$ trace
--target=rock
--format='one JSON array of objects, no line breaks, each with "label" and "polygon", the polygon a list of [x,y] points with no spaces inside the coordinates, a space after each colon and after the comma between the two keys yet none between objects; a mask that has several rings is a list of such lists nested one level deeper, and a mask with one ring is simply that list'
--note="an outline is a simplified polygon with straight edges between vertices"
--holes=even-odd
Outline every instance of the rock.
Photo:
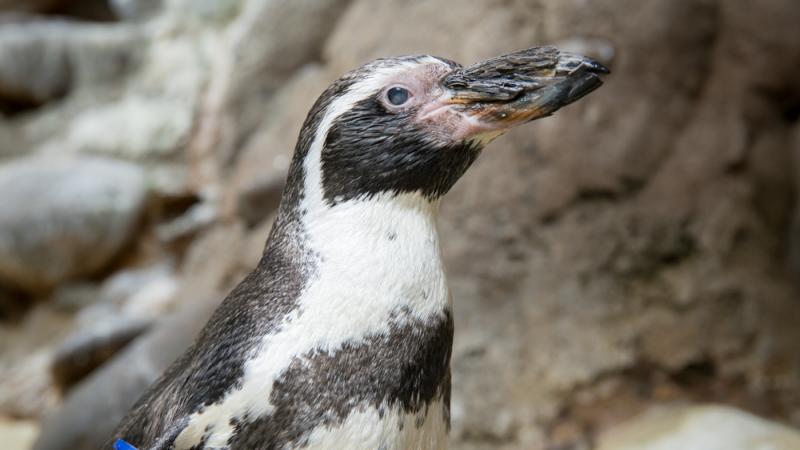
[{"label": "rock", "polygon": [[272,212],[277,210],[280,203],[285,181],[282,175],[272,177],[264,176],[260,177],[252,183],[241,187],[237,203],[237,209],[236,213],[238,217],[242,218],[249,227],[253,227],[259,223]]},{"label": "rock", "polygon": [[[98,303],[109,305],[121,310],[125,308],[144,292],[151,290],[150,286],[160,286],[164,284],[171,285],[175,283],[173,269],[170,263],[159,263],[151,265],[119,271],[104,281],[100,289]],[[150,313],[150,317],[157,316],[165,311],[158,309]],[[95,320],[94,318],[86,317],[85,320]]]},{"label": "rock", "polygon": [[275,94],[264,108],[266,119],[260,129],[248,140],[235,164],[223,197],[223,214],[227,217],[234,215],[241,217],[249,226],[253,226],[271,213],[278,205],[287,170],[293,154],[296,139],[306,115],[316,99],[332,80],[334,76],[321,69],[318,65],[308,65],[301,70]]},{"label": "rock", "polygon": [[61,407],[45,419],[42,430],[33,448],[37,450],[93,450],[101,448],[125,413],[164,369],[187,348],[222,298],[222,293],[186,305],[182,310],[160,323],[150,332],[125,349],[121,354],[88,376],[68,393]]},{"label": "rock", "polygon": [[25,12],[30,13],[47,11],[60,4],[67,2],[67,0],[0,0],[0,12]]},{"label": "rock", "polygon": [[7,286],[0,285],[0,321],[14,320],[19,319],[30,306],[32,302],[28,295],[25,294],[16,289],[12,289]]},{"label": "rock", "polygon": [[156,279],[143,286],[133,295],[127,299],[121,312],[127,316],[139,319],[152,320],[160,317],[172,311],[176,304],[176,296],[181,284],[172,274]]},{"label": "rock", "polygon": [[678,407],[655,409],[610,430],[601,436],[597,450],[665,450],[670,449],[693,450],[754,450],[758,449],[781,450],[800,450],[800,432],[736,409],[723,406],[710,405],[706,406]]},{"label": "rock", "polygon": [[[536,38],[537,29],[542,23],[541,11],[536,5],[519,3],[512,8],[497,0],[486,1],[469,8],[453,7],[443,1],[415,2],[374,2],[360,0],[355,2],[346,11],[324,48],[323,54],[333,74],[341,74],[373,58],[407,54],[429,54],[451,58],[463,64],[467,64],[514,49],[529,47],[542,40]],[[414,17],[413,21],[398,20],[398,17]],[[486,36],[494,37],[487,40]]]},{"label": "rock", "polygon": [[3,442],[3,448],[6,450],[29,450],[33,444],[39,431],[39,426],[35,421],[16,420],[0,417],[0,442]]},{"label": "rock", "polygon": [[97,324],[91,328],[85,328],[74,334],[67,337],[55,352],[51,368],[54,383],[62,391],[66,391],[98,367],[110,359],[129,343],[148,329],[152,322],[144,319],[132,319],[122,316],[111,321]]},{"label": "rock", "polygon": [[95,273],[107,265],[131,238],[143,209],[146,195],[146,181],[142,170],[132,164],[97,158],[73,159],[75,160],[34,158],[19,159],[0,167],[0,278],[9,284],[33,292],[47,290],[66,280]]},{"label": "rock", "polygon": [[[45,155],[86,154],[103,155],[144,162],[175,157],[187,142],[192,122],[192,112],[183,102],[159,98],[144,98],[130,97],[120,102],[103,105],[83,112],[73,119],[72,125],[66,133],[44,144],[39,151]],[[113,133],[109,133],[105,130],[117,130]]]},{"label": "rock", "polygon": [[115,25],[89,25],[61,20],[35,20],[18,23],[8,23],[0,27],[0,99],[39,104],[62,96],[67,92],[82,85],[91,84],[95,87],[123,75],[130,70],[136,59],[137,47],[140,37],[138,30],[132,27]]},{"label": "rock", "polygon": [[97,283],[82,281],[76,282],[69,282],[62,284],[55,289],[47,302],[60,311],[71,313],[79,312],[85,308],[89,308],[100,299],[100,287]]},{"label": "rock", "polygon": [[[69,335],[56,347],[51,368],[54,382],[60,390],[66,391],[121,350],[129,343],[149,329],[154,322],[173,311],[180,285],[169,264],[159,264],[147,267],[119,272],[108,279],[100,286],[83,284],[59,289],[54,296],[53,305],[63,309],[65,304],[86,305],[76,316],[77,330]],[[73,299],[69,297],[84,297]]]},{"label": "rock", "polygon": [[0,65],[0,96],[18,102],[42,103],[47,100],[63,95],[71,85],[69,59],[62,44],[53,44],[58,35],[62,37],[69,26],[64,24],[44,26],[40,23],[36,24],[26,23],[4,25],[0,31],[0,61],[7,61]]},{"label": "rock", "polygon": [[74,323],[72,317],[58,311],[46,304],[37,304],[16,323],[12,324],[0,322],[0,381],[0,416],[20,418],[40,419],[48,411],[55,407],[59,401],[59,394],[52,383],[49,368],[54,348],[72,329]]},{"label": "rock", "polygon": [[[108,439],[117,423],[148,386],[193,342],[195,336],[227,293],[253,266],[242,268],[241,254],[245,245],[252,244],[244,236],[243,227],[239,225],[218,226],[200,234],[188,250],[183,268],[181,288],[176,294],[179,308],[154,325],[151,330],[128,346],[115,357],[92,373],[69,391],[61,407],[46,419],[34,450],[93,450],[99,448]],[[253,232],[262,235],[264,229]]]},{"label": "rock", "polygon": [[[8,158],[21,156],[30,151],[29,147],[25,145],[21,130],[7,121],[0,119],[0,147],[0,161]],[[3,109],[2,102],[0,102],[0,115],[6,112],[1,110]]]},{"label": "rock", "polygon": [[188,240],[213,224],[218,218],[218,207],[215,201],[211,200],[207,200],[193,205],[182,215],[167,223],[162,224],[157,227],[156,232],[157,237],[163,242],[170,243],[180,240]]},{"label": "rock", "polygon": [[110,0],[109,3],[112,9],[117,16],[124,20],[131,21],[146,19],[150,18],[160,10],[162,6],[163,0]]},{"label": "rock", "polygon": [[175,307],[176,295],[180,285],[170,264],[161,263],[149,266],[121,271],[106,279],[97,291],[96,298],[92,303],[77,314],[76,319],[81,328],[91,334],[105,334],[109,328],[107,324],[119,321],[140,321],[151,322],[172,311]]},{"label": "rock", "polygon": [[214,64],[211,85],[207,93],[199,120],[199,127],[192,151],[197,155],[214,159],[225,167],[232,163],[241,147],[265,118],[263,107],[272,95],[293,73],[304,65],[319,60],[325,41],[351,0],[298,0],[290,2],[279,0],[250,0],[244,2],[241,13],[226,31],[225,38],[227,49],[219,54]]}]

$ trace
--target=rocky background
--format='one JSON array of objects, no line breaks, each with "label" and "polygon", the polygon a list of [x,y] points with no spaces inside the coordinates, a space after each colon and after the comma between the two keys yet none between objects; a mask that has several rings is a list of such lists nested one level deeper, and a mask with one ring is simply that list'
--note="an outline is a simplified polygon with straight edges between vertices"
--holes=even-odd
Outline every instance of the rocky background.
[{"label": "rocky background", "polygon": [[480,159],[443,205],[440,229],[456,305],[452,448],[459,449],[631,450],[636,449],[800,449],[800,349],[800,211],[796,202],[800,165],[800,1],[787,0],[485,0],[480,2],[335,0],[0,0],[0,441],[4,450],[96,449],[144,388],[181,352],[225,293],[255,265],[270,227],[300,123],[317,95],[343,72],[377,56],[428,52],[465,63],[546,42],[596,57],[614,70],[602,89],[553,116],[503,136]]}]

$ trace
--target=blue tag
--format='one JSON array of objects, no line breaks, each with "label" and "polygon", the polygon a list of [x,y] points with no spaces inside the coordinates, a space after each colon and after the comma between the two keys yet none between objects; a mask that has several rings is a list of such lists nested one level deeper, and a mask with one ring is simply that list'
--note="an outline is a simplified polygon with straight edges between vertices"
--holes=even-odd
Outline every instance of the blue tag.
[{"label": "blue tag", "polygon": [[121,439],[117,439],[114,443],[114,449],[117,450],[137,450],[136,447]]}]

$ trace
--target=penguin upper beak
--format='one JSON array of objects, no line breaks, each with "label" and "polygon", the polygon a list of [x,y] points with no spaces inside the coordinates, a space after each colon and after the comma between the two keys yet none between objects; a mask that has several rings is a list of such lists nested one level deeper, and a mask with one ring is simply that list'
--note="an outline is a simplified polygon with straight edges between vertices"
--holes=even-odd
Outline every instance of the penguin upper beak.
[{"label": "penguin upper beak", "polygon": [[441,81],[446,93],[439,99],[440,106],[447,105],[462,116],[467,122],[457,137],[470,137],[483,134],[496,135],[513,126],[547,116],[564,106],[581,98],[599,87],[602,83],[599,75],[611,73],[606,67],[589,58],[560,51],[552,47],[536,47],[490,59],[452,72]]}]

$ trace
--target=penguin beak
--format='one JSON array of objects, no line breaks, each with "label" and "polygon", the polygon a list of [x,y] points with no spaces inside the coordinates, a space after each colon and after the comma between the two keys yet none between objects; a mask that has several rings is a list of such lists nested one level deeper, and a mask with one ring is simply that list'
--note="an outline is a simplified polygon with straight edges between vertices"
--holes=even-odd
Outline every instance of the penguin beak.
[{"label": "penguin beak", "polygon": [[464,119],[455,138],[466,138],[487,135],[491,138],[514,126],[547,116],[588,94],[603,84],[599,75],[611,73],[606,67],[589,58],[560,51],[552,47],[535,47],[484,61],[452,72],[443,79],[444,94],[439,100],[440,106],[446,105]]}]

